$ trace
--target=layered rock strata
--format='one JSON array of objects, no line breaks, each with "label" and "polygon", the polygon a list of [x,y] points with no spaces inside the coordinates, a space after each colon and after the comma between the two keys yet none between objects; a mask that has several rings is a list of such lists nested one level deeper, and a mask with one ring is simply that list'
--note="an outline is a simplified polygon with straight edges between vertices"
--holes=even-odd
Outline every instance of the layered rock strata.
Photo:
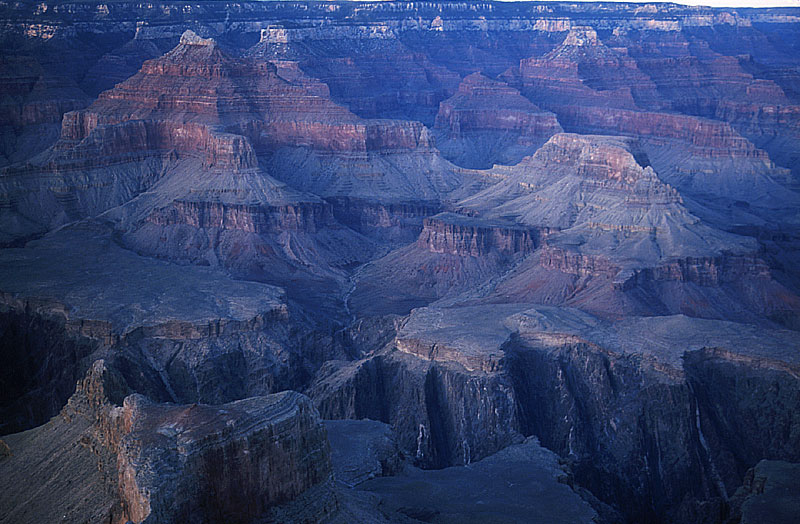
[{"label": "layered rock strata", "polygon": [[552,135],[562,131],[554,114],[541,110],[514,89],[500,82],[494,81],[478,73],[474,73],[463,80],[454,96],[440,103],[434,128],[437,133],[437,147],[449,158],[466,167],[489,167],[495,163],[514,164],[527,152],[532,153]]},{"label": "layered rock strata", "polygon": [[[6,517],[16,522],[35,522],[52,517],[127,522],[182,522],[186,520],[248,522],[263,516],[272,507],[291,500],[330,477],[330,454],[324,428],[307,398],[292,392],[252,398],[218,406],[157,404],[137,394],[121,398],[129,391],[123,378],[101,360],[94,363],[61,413],[41,428],[6,437],[13,451],[0,465],[4,473],[2,504]],[[46,459],[57,473],[39,485],[47,472],[28,463],[24,468],[21,461],[32,460],[49,451],[53,454]],[[18,489],[23,486],[47,489],[36,503]],[[317,507],[317,517],[323,517],[331,508]],[[87,488],[91,497],[75,498]]]},{"label": "layered rock strata", "polygon": [[0,104],[0,143],[0,167],[29,159],[47,148],[57,139],[59,124],[64,113],[84,107],[90,103],[89,98],[70,78],[52,74],[40,65],[34,56],[25,56],[5,55],[0,63],[0,85],[5,97]]},{"label": "layered rock strata", "polygon": [[278,25],[262,30],[260,42],[249,50],[247,54],[269,60],[296,60],[303,69],[329,86],[332,97],[360,116],[367,118],[401,118],[421,121],[431,125],[439,102],[453,93],[458,85],[458,75],[444,67],[433,63],[426,54],[409,50],[397,37],[396,32],[385,23],[368,24],[352,27],[322,26],[297,28]]},{"label": "layered rock strata", "polygon": [[[691,319],[683,316],[633,318],[611,324],[577,310],[497,304],[484,306],[425,308],[416,310],[386,350],[354,364],[324,367],[310,393],[325,416],[370,417],[388,422],[396,429],[401,449],[421,463],[434,460],[462,465],[507,445],[496,439],[510,428],[522,435],[536,435],[544,445],[572,462],[578,482],[633,521],[652,520],[671,522],[709,518],[727,511],[727,496],[739,485],[747,469],[764,456],[794,461],[793,431],[774,430],[773,422],[786,429],[795,426],[794,393],[798,388],[796,375],[797,353],[791,332],[750,329],[745,333],[736,323]],[[744,424],[746,419],[754,435],[771,435],[767,441],[719,438],[732,433],[717,424]],[[746,378],[757,397],[740,396],[734,383],[709,376],[711,372]],[[421,394],[410,384],[424,382],[425,403],[403,400]],[[772,410],[777,405],[785,406],[767,416],[754,416],[754,410]],[[481,395],[464,395],[464,384],[471,384]],[[435,450],[458,449],[449,455],[436,455]],[[397,376],[403,376],[405,387],[399,387]],[[429,410],[408,409],[425,404]]]},{"label": "layered rock strata", "polygon": [[[164,56],[145,62],[140,72],[101,96],[89,109],[65,114],[60,138],[54,147],[28,164],[6,172],[3,181],[7,200],[4,212],[11,242],[15,235],[24,237],[68,220],[96,214],[129,201],[172,171],[180,171],[195,158],[200,158],[202,170],[237,172],[258,169],[257,154],[266,154],[284,146],[364,156],[370,151],[408,151],[430,148],[426,130],[420,123],[389,121],[363,121],[345,109],[305,89],[303,77],[294,77],[300,84],[292,84],[280,77],[274,65],[260,61],[233,58],[219,49],[215,42],[187,31],[178,46]],[[38,177],[27,176],[34,171]]]},{"label": "layered rock strata", "polygon": [[[57,412],[69,396],[71,387],[95,358],[104,358],[118,369],[133,389],[160,401],[221,403],[299,386],[318,364],[303,363],[305,357],[291,347],[302,347],[304,335],[293,331],[294,318],[282,289],[260,283],[235,281],[221,271],[208,268],[179,266],[138,256],[117,246],[105,228],[87,226],[84,230],[74,227],[49,236],[26,248],[2,252],[2,283],[4,341],[9,359],[3,375],[3,432],[16,431],[41,424]],[[53,269],[51,259],[61,259],[60,269]],[[133,282],[137,285],[118,286],[119,282]]]},{"label": "layered rock strata", "polygon": [[[405,314],[414,308],[446,296],[454,296],[502,273],[529,255],[539,246],[542,231],[503,220],[483,220],[447,211],[424,219],[422,229],[415,243],[394,250],[367,265],[356,276],[353,291],[348,297],[350,308],[365,313],[372,311],[382,313]],[[387,287],[386,282],[403,282],[399,287]]]},{"label": "layered rock strata", "polygon": [[[673,42],[674,38],[666,38],[666,43],[676,44],[673,54],[669,45],[659,49],[671,58],[658,57],[668,62],[681,63],[679,74],[651,77],[653,46],[648,39],[632,41],[620,30],[607,46],[592,28],[574,28],[560,45],[543,56],[522,60],[518,68],[512,68],[503,75],[508,81],[539,106],[557,113],[560,124],[570,131],[632,136],[642,138],[642,149],[649,154],[657,170],[673,185],[688,195],[706,200],[726,198],[731,202],[745,198],[746,193],[770,194],[774,200],[758,213],[763,219],[775,214],[775,209],[788,205],[784,187],[795,185],[789,172],[773,164],[773,156],[783,167],[793,167],[782,156],[794,146],[776,147],[776,142],[770,142],[772,156],[759,149],[744,136],[756,139],[756,134],[735,122],[736,118],[706,111],[690,110],[680,104],[691,103],[691,82],[679,80],[682,73],[704,78],[718,75],[703,72],[703,67],[671,56],[690,53],[688,42]],[[744,100],[759,114],[789,114],[794,110],[779,104],[783,94],[779,89],[774,96],[766,95],[756,87],[738,90],[730,84],[708,80],[713,89],[699,88],[705,98],[725,98]],[[724,176],[732,158],[749,175],[730,180]],[[780,135],[792,137],[795,133],[787,127]],[[718,184],[721,178],[726,185],[720,195]],[[757,139],[758,146],[766,146],[769,141]],[[740,214],[734,221],[751,220]],[[626,45],[631,47],[635,56],[630,56]],[[766,99],[771,99],[777,106],[768,105]],[[752,76],[742,73],[753,82]]]},{"label": "layered rock strata", "polygon": [[[773,279],[753,240],[710,228],[688,211],[680,194],[661,180],[635,142],[619,139],[563,134],[554,137],[534,155],[516,166],[496,169],[501,182],[459,203],[461,211],[489,219],[512,219],[531,228],[546,231],[540,250],[501,280],[492,296],[559,304],[559,299],[591,311],[622,312],[684,313],[718,318],[726,309],[733,318],[742,318],[729,297],[737,294],[751,312],[766,311],[768,317],[781,311],[796,310],[797,299],[776,291],[782,286]],[[724,299],[725,307],[704,309],[697,299],[705,294],[704,303]],[[765,289],[776,290],[765,295],[786,297],[780,301],[754,299]],[[655,296],[663,309],[651,309]],[[570,275],[565,282],[557,274]],[[592,280],[598,276],[604,283]]]},{"label": "layered rock strata", "polygon": [[[496,302],[537,302],[558,305],[566,304],[613,317],[630,314],[686,314],[703,317],[745,320],[755,315],[763,322],[776,321],[791,325],[800,300],[775,278],[753,239],[711,228],[688,210],[679,191],[662,181],[635,139],[558,133],[531,156],[514,166],[497,166],[486,174],[497,182],[452,206],[458,213],[446,213],[427,218],[416,244],[395,250],[360,271],[350,301],[357,310],[379,298],[388,311],[401,313],[436,299],[461,296],[459,300],[487,299]],[[381,283],[400,280],[405,284],[390,296],[381,292]]]},{"label": "layered rock strata", "polygon": [[290,501],[307,489],[327,479],[330,474],[330,454],[325,431],[308,399],[293,391],[265,397],[256,397],[218,406],[194,405],[161,405],[152,403],[140,396],[127,397],[122,408],[121,418],[130,429],[120,442],[118,461],[121,495],[130,519],[139,522],[183,522],[187,520],[249,522],[263,514],[271,506]]}]

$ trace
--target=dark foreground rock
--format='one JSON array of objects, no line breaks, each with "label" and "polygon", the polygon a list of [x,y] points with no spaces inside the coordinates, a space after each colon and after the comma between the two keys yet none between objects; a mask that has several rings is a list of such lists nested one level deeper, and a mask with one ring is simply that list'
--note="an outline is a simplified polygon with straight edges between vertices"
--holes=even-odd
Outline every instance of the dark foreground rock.
[{"label": "dark foreground rock", "polygon": [[373,420],[363,419],[361,420],[327,420],[325,424],[331,444],[331,458],[337,482],[352,487],[372,478],[396,474],[403,464],[403,455],[398,446],[394,435],[389,425]]},{"label": "dark foreground rock", "polygon": [[[160,522],[250,522],[329,479],[331,471],[329,450],[325,430],[309,400],[297,392],[286,392],[264,397],[256,397],[218,406],[159,404],[137,394],[120,399],[129,391],[123,378],[102,361],[96,361],[62,412],[43,426],[4,438],[10,452],[0,463],[0,504],[1,522]],[[309,510],[318,521],[332,510],[323,497]]]},{"label": "dark foreground rock", "polygon": [[764,457],[796,462],[798,417],[797,343],[794,332],[677,316],[632,318],[611,323],[577,310],[515,304],[419,308],[401,325],[394,340],[381,350],[353,363],[330,362],[323,366],[309,392],[325,418],[374,418],[393,425],[401,451],[417,466],[430,468],[472,464],[532,435],[571,464],[577,483],[632,522],[722,522],[732,511],[728,497],[742,482],[745,472]]},{"label": "dark foreground rock", "polygon": [[733,498],[733,504],[740,509],[741,524],[788,524],[796,521],[800,511],[800,464],[777,461],[762,460],[746,474],[744,485],[738,490]]},{"label": "dark foreground rock", "polygon": [[408,468],[401,475],[373,479],[360,485],[359,489],[380,495],[384,511],[400,513],[418,521],[441,523],[552,523],[574,524],[596,522],[597,514],[567,483],[568,477],[555,454],[541,447],[534,438],[523,443],[511,446],[492,456],[470,465],[431,471]]},{"label": "dark foreground rock", "polygon": [[58,413],[91,363],[100,357],[114,364],[133,390],[159,401],[215,404],[297,388],[311,371],[303,371],[299,360],[302,341],[291,342],[295,326],[283,289],[260,283],[237,281],[218,269],[178,265],[146,258],[121,248],[108,229],[94,223],[77,224],[29,244],[27,248],[3,250],[0,260],[0,346],[6,359],[0,374],[0,434],[17,432],[45,422]]},{"label": "dark foreground rock", "polygon": [[553,453],[541,447],[535,438],[510,446],[491,456],[469,465],[435,470],[423,470],[409,465],[397,447],[395,436],[389,425],[376,420],[331,420],[325,422],[331,443],[332,462],[340,510],[336,518],[348,517],[350,522],[360,522],[365,514],[374,519],[366,522],[502,523],[572,523],[605,522],[573,486],[570,468]]}]

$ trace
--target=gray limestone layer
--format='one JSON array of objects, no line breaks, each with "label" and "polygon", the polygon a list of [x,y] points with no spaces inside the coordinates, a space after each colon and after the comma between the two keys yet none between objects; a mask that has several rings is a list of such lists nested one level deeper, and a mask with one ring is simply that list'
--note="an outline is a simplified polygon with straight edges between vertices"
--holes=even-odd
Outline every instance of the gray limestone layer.
[{"label": "gray limestone layer", "polygon": [[452,307],[428,307],[415,309],[398,332],[397,338],[400,349],[413,346],[432,348],[431,358],[464,362],[503,358],[503,346],[514,336],[540,338],[556,347],[565,340],[581,340],[621,354],[642,355],[669,368],[681,369],[683,353],[707,348],[723,348],[737,355],[788,363],[794,366],[800,365],[800,343],[794,331],[761,328],[732,322],[693,318],[683,315],[648,317],[631,317],[614,321],[603,320],[577,309],[552,307],[528,304],[493,304],[487,305]]}]

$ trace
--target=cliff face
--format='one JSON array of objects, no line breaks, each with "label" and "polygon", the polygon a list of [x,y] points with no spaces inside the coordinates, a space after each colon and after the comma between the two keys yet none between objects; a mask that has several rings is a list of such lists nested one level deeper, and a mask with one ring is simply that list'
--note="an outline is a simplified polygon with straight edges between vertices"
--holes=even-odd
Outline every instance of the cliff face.
[{"label": "cliff face", "polygon": [[203,202],[175,201],[169,208],[159,210],[148,217],[147,221],[160,226],[179,224],[185,224],[198,228],[219,228],[229,230],[238,230],[253,233],[279,233],[283,231],[303,231],[314,233],[317,229],[333,224],[331,208],[323,204],[302,203],[294,205],[268,207],[264,206],[226,205],[221,203]]},{"label": "cliff face", "polygon": [[[726,511],[727,497],[742,481],[744,473],[763,455],[794,462],[792,400],[798,388],[793,365],[771,359],[783,351],[783,337],[792,335],[753,330],[751,339],[733,331],[731,340],[742,345],[735,350],[701,349],[684,353],[693,343],[693,334],[680,341],[682,330],[698,333],[713,343],[724,343],[729,324],[672,317],[672,327],[657,327],[658,318],[631,320],[615,324],[613,337],[601,321],[574,309],[495,305],[417,309],[385,350],[354,364],[328,365],[321,370],[310,393],[324,416],[358,418],[366,416],[393,424],[401,447],[421,464],[465,464],[508,444],[520,435],[533,435],[573,464],[576,480],[602,500],[620,509],[629,521],[682,521],[709,518]],[[726,439],[735,433],[732,424],[749,424],[754,439]],[[748,382],[746,399],[735,392],[744,376]],[[424,402],[410,400],[423,394]]]},{"label": "cliff face", "polygon": [[735,515],[740,517],[742,523],[749,524],[766,520],[778,523],[790,523],[796,511],[797,497],[795,483],[798,465],[781,461],[773,461],[763,460],[748,472],[742,486],[733,497],[734,505],[736,509]]},{"label": "cliff face", "polygon": [[412,242],[418,237],[421,230],[424,217],[435,215],[441,210],[441,206],[436,202],[424,201],[392,202],[383,203],[348,197],[337,197],[326,199],[332,204],[334,215],[339,222],[375,240],[384,242],[388,241],[400,245]]},{"label": "cliff face", "polygon": [[424,219],[423,228],[416,245],[433,253],[444,253],[462,256],[483,257],[494,251],[506,256],[523,256],[532,252],[536,244],[536,232],[501,224],[484,224],[477,221],[473,221],[468,218],[452,214],[444,214]]},{"label": "cliff face", "polygon": [[62,115],[66,112],[84,107],[90,103],[88,96],[78,87],[72,79],[48,71],[37,61],[35,56],[21,56],[7,55],[0,63],[0,87],[5,95],[0,107],[0,135],[2,142],[0,149],[0,167],[29,159],[50,146],[57,137],[57,131]]},{"label": "cliff face", "polygon": [[437,364],[396,352],[340,366],[331,363],[321,368],[310,393],[323,418],[370,418],[391,424],[398,436],[398,445],[413,462],[423,467],[440,468],[455,464],[467,464],[485,457],[506,446],[521,440],[518,423],[514,414],[514,397],[506,378],[465,371],[461,368]]},{"label": "cliff face", "polygon": [[265,397],[257,397],[218,406],[193,405],[169,406],[154,404],[139,396],[126,397],[120,416],[130,431],[121,439],[118,460],[121,498],[129,519],[139,522],[182,522],[188,519],[210,520],[221,519],[232,522],[249,522],[263,514],[271,506],[290,501],[309,488],[326,480],[330,475],[330,454],[325,431],[316,412],[307,399],[296,393],[288,392]]},{"label": "cliff face", "polygon": [[[325,98],[307,91],[302,84],[292,84],[283,79],[274,65],[251,59],[234,58],[219,49],[213,40],[200,38],[192,32],[187,32],[176,47],[162,57],[146,61],[136,75],[100,95],[97,101],[83,114],[71,117],[75,122],[66,122],[62,137],[67,140],[84,140],[96,126],[119,123],[131,119],[160,121],[165,120],[175,125],[188,118],[179,116],[189,114],[197,125],[220,126],[247,137],[258,151],[274,149],[286,145],[299,145],[331,151],[359,151],[402,148],[411,149],[420,146],[420,126],[403,122],[361,122],[355,115]],[[203,139],[189,131],[173,130],[156,138],[155,148],[174,148],[180,151],[203,151]]]},{"label": "cliff face", "polygon": [[[400,41],[390,22],[366,23],[347,26],[330,26],[326,24],[308,27],[284,27],[278,24],[262,30],[260,42],[248,51],[249,55],[271,60],[297,60],[301,68],[328,85],[332,97],[360,116],[366,118],[403,118],[431,123],[439,102],[454,92],[459,82],[459,75],[433,61],[425,54],[410,49]],[[403,82],[392,81],[401,77]]]},{"label": "cliff face", "polygon": [[[207,521],[221,518],[233,522],[250,522],[274,506],[290,501],[308,489],[327,480],[330,475],[330,453],[324,428],[309,400],[296,392],[252,398],[220,406],[157,404],[140,395],[129,395],[128,385],[118,372],[101,360],[92,365],[61,413],[41,428],[8,437],[13,455],[0,465],[4,473],[2,503],[16,522],[37,522],[59,510],[77,520],[88,518],[113,522],[183,522],[187,517]],[[19,490],[40,474],[50,474],[23,461],[50,452],[46,460],[60,472],[49,480],[48,492],[34,503]],[[92,498],[80,496],[85,486],[93,488]],[[331,511],[323,505],[316,509],[318,517]],[[70,476],[76,475],[83,481],[73,482]],[[70,507],[58,507],[69,499]]]},{"label": "cliff face", "polygon": [[[687,378],[698,397],[703,433],[712,450],[712,459],[726,483],[727,490],[732,494],[739,484],[730,480],[742,478],[748,469],[761,459],[800,462],[797,448],[788,443],[797,438],[798,426],[796,411],[792,406],[796,406],[797,367],[784,362],[768,359],[744,358],[729,350],[721,348],[711,348],[686,355]],[[725,410],[724,406],[729,402],[735,403],[737,410]],[[777,409],[773,406],[785,406],[787,410]],[[733,438],[734,431],[742,435]],[[757,430],[756,436],[750,430]]]},{"label": "cliff face", "polygon": [[[104,358],[124,377],[132,389],[159,401],[223,403],[250,396],[263,395],[299,386],[316,366],[292,348],[302,347],[311,330],[295,330],[295,320],[288,307],[284,291],[264,284],[237,282],[216,269],[178,266],[141,257],[112,243],[104,245],[100,240],[109,233],[100,228],[83,231],[73,229],[39,242],[37,248],[9,250],[2,259],[4,282],[2,319],[9,358],[3,380],[2,410],[7,432],[31,428],[54,416],[69,396],[73,384],[96,358]],[[54,273],[48,262],[57,252],[64,263],[62,271]],[[139,283],[122,289],[115,285],[121,281]],[[168,297],[161,292],[167,286],[175,293]]]},{"label": "cliff face", "polygon": [[517,91],[500,82],[494,81],[478,73],[474,73],[463,80],[454,96],[442,102],[434,127],[447,129],[452,136],[459,137],[471,131],[486,130],[515,131],[522,135],[522,139],[533,141],[539,136],[547,138],[556,132],[560,128],[554,115],[540,110]]}]

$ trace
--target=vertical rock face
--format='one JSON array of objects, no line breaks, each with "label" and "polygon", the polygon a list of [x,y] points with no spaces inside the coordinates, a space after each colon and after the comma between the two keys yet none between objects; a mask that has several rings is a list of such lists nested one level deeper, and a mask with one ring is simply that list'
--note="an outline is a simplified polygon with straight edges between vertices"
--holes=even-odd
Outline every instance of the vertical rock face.
[{"label": "vertical rock face", "polygon": [[510,444],[521,441],[518,422],[515,415],[515,399],[507,378],[465,369],[459,365],[451,365],[425,361],[401,352],[391,352],[362,361],[338,366],[331,362],[322,368],[310,393],[323,418],[369,418],[391,424],[398,435],[398,444],[414,463],[426,468],[439,468],[456,464],[463,465],[487,456]]},{"label": "vertical rock face", "polygon": [[[188,519],[203,521],[251,522],[267,513],[270,508],[293,500],[307,490],[328,480],[331,472],[330,455],[325,429],[309,400],[298,393],[288,392],[216,406],[157,404],[138,394],[127,396],[130,388],[118,371],[101,360],[93,364],[60,415],[41,428],[7,437],[14,447],[10,458],[0,465],[4,472],[2,506],[11,509],[15,522],[35,522],[50,518],[54,508],[75,519],[117,522],[184,522]],[[12,474],[21,487],[42,474],[49,476],[48,493],[35,502],[13,485],[4,483]],[[319,519],[330,510],[323,504],[308,510]],[[86,486],[93,488],[92,498],[82,496]],[[38,471],[50,463],[57,471]],[[56,439],[53,450],[48,449],[47,440]],[[71,501],[69,507],[59,508],[61,501]],[[54,452],[43,461],[38,455]]]},{"label": "vertical rock face", "polygon": [[553,341],[560,347],[555,353],[509,349],[509,364],[515,390],[519,395],[524,432],[539,435],[545,445],[577,461],[577,473],[592,491],[605,500],[615,500],[632,521],[652,519],[651,509],[636,501],[649,500],[656,512],[680,506],[685,500],[714,493],[699,460],[690,450],[697,448],[690,394],[685,386],[648,375],[647,371],[573,341]]},{"label": "vertical rock face", "polygon": [[[518,434],[538,436],[542,443],[572,463],[578,481],[603,500],[619,508],[630,522],[712,520],[725,508],[727,498],[759,456],[772,456],[794,461],[795,399],[798,386],[794,365],[770,359],[780,354],[797,363],[796,351],[784,347],[793,334],[754,329],[747,338],[735,329],[736,324],[671,317],[671,327],[660,327],[658,317],[631,319],[617,323],[611,329],[598,319],[577,310],[492,304],[479,306],[421,308],[414,311],[389,348],[354,364],[325,366],[309,392],[325,416],[378,418],[394,425],[402,449],[423,464],[435,459],[437,465],[468,462],[465,452],[478,459]],[[698,337],[715,344],[742,344],[733,351],[703,349],[684,353]],[[733,439],[735,424],[750,424],[753,438]],[[442,454],[442,439],[459,453]],[[423,391],[425,402],[410,400]],[[748,381],[743,389],[733,377]]]},{"label": "vertical rock face", "polygon": [[29,159],[50,146],[56,140],[58,126],[64,113],[84,107],[90,103],[90,99],[71,79],[47,70],[40,65],[34,56],[4,56],[0,64],[0,89],[5,94],[0,106],[0,136],[2,140],[0,147],[0,167]]},{"label": "vertical rock face", "polygon": [[536,96],[552,97],[549,101],[562,104],[598,105],[627,108],[645,107],[655,109],[660,105],[660,97],[652,80],[640,71],[636,63],[626,52],[609,48],[599,40],[596,31],[591,27],[580,26],[572,28],[560,46],[541,57],[526,59],[520,62],[519,73],[526,91],[549,90]]},{"label": "vertical rock face", "polygon": [[[316,367],[301,349],[306,328],[300,328],[287,305],[284,290],[260,283],[235,281],[219,269],[180,266],[135,255],[112,242],[104,228],[73,228],[39,241],[36,247],[5,251],[1,264],[3,299],[2,324],[8,359],[3,375],[2,417],[7,431],[26,429],[53,417],[69,396],[75,382],[94,359],[105,358],[128,382],[133,389],[157,401],[221,403],[298,387]],[[55,272],[49,262],[57,256],[64,264]],[[119,281],[138,283],[134,286],[118,287]]]},{"label": "vertical rock face", "polygon": [[514,227],[510,225],[485,223],[472,220],[468,217],[458,215],[450,213],[446,213],[425,219],[423,223],[423,230],[416,243],[419,247],[435,253],[445,253],[463,256],[483,257],[494,251],[506,256],[523,256],[532,252],[536,244],[536,232]]},{"label": "vertical rock face", "polygon": [[[796,442],[800,431],[800,419],[797,414],[798,396],[797,367],[783,362],[767,359],[747,359],[723,349],[708,349],[687,354],[686,365],[688,378],[698,398],[703,432],[713,451],[713,462],[727,481],[726,488],[732,494],[738,484],[732,480],[742,478],[748,468],[762,458],[800,462],[800,451],[790,442]],[[732,402],[738,408],[734,410],[724,408]]]},{"label": "vertical rock face", "polygon": [[326,480],[330,475],[330,457],[326,434],[316,412],[307,399],[298,393],[288,392],[266,397],[257,397],[219,406],[194,405],[170,406],[154,404],[139,396],[127,397],[120,415],[131,430],[121,441],[118,461],[121,499],[130,519],[139,522],[184,522],[188,520],[239,522],[249,522],[263,514],[271,506],[290,501],[309,488]]},{"label": "vertical rock face", "polygon": [[3,385],[0,401],[0,434],[21,431],[42,423],[58,412],[72,392],[74,385],[93,354],[103,343],[82,335],[81,329],[69,330],[65,324],[64,319],[54,315],[41,315],[31,312],[36,306],[32,304],[17,306],[9,296],[4,296],[0,320],[2,327],[2,346],[6,361],[0,381]]},{"label": "vertical rock face", "polygon": [[424,217],[435,215],[441,210],[441,205],[434,201],[382,202],[374,202],[357,198],[343,197],[336,197],[327,199],[332,204],[334,215],[339,222],[371,238],[405,244],[412,242],[418,237],[421,230]]},{"label": "vertical rock face", "polygon": [[747,473],[743,485],[736,493],[734,497],[734,503],[740,515],[742,524],[752,524],[758,522],[773,522],[777,524],[791,523],[797,513],[798,493],[796,480],[800,474],[799,465],[781,461],[762,460]]},{"label": "vertical rock face", "polygon": [[520,95],[518,91],[500,82],[494,81],[478,73],[474,73],[463,80],[454,96],[442,102],[437,117],[435,127],[447,129],[454,138],[471,131],[484,130],[517,131],[525,139],[533,141],[540,135],[549,138],[559,127],[554,115],[540,110],[528,100]]}]

